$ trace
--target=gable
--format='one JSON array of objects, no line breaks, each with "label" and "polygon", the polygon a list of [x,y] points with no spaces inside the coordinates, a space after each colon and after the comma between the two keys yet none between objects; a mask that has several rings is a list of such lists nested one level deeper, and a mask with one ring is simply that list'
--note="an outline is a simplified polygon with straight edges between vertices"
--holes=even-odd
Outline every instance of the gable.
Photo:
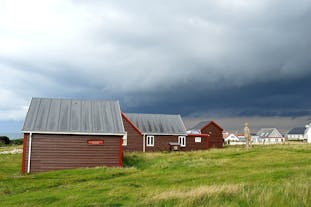
[{"label": "gable", "polygon": [[275,137],[283,137],[281,133],[275,128],[263,128],[259,130],[256,135],[262,138]]},{"label": "gable", "polygon": [[221,131],[223,131],[223,128],[218,125],[218,124],[213,121],[211,121],[200,130],[203,131],[209,127],[213,126],[217,128]]},{"label": "gable", "polygon": [[123,120],[126,120],[123,122],[127,122],[123,124],[125,125],[124,126],[126,129],[127,131],[126,125],[125,127],[126,123],[128,123],[128,124],[134,131],[140,135],[142,135],[142,133],[135,125],[123,112],[121,113],[122,115]]},{"label": "gable", "polygon": [[281,133],[276,129],[272,129],[274,130],[270,133],[269,137],[283,137]]}]

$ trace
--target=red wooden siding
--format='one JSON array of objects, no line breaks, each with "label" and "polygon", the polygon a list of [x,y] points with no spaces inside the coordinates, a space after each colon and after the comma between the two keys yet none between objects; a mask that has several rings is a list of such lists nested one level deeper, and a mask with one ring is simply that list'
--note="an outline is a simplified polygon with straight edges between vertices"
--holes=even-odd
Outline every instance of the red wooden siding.
[{"label": "red wooden siding", "polygon": [[[123,150],[126,151],[130,152],[139,151],[143,151],[143,136],[137,127],[127,118],[125,114],[122,114],[122,117],[125,130],[127,133],[127,146],[123,146]],[[170,147],[169,143],[172,142],[178,142],[178,136],[176,135],[154,135],[154,146],[147,146],[147,142],[145,141],[145,152],[160,151],[170,151]],[[196,143],[195,141],[195,137],[190,137],[186,136],[186,147],[180,147],[181,151],[202,150],[206,150],[208,147],[209,140],[206,136],[202,136],[201,139],[201,143]],[[147,134],[144,138],[146,139]],[[199,135],[196,137],[200,137]]]},{"label": "red wooden siding", "polygon": [[162,136],[156,135],[158,136],[154,136],[154,146],[147,146],[147,144],[145,141],[146,148],[145,146],[145,150],[146,152],[159,151],[170,151],[170,147],[169,142],[178,142],[178,136],[170,136],[164,135],[166,136]]},{"label": "red wooden siding", "polygon": [[[60,135],[32,134],[32,142],[30,172],[38,172],[62,169],[86,167],[105,166],[118,167],[122,165],[122,147],[120,147],[121,139],[120,137],[112,136],[94,136]],[[27,135],[27,141],[25,147],[26,147],[24,163],[27,172],[29,135]],[[100,145],[91,145],[86,142],[89,140],[104,140],[104,144]]]},{"label": "red wooden siding", "polygon": [[[170,147],[169,143],[172,142],[178,142],[178,137],[180,137],[175,135],[173,136],[167,136],[169,135],[162,136],[156,135],[158,136],[154,136],[154,146],[147,146],[147,143],[146,146],[146,152],[159,151],[170,151]],[[186,146],[184,147],[180,147],[180,150],[183,151],[206,150],[207,148],[207,139],[206,137],[202,137],[201,139],[201,143],[195,143],[195,137],[187,137],[186,135]]]},{"label": "red wooden siding", "polygon": [[213,123],[211,123],[204,127],[201,131],[202,134],[209,134],[208,141],[209,148],[222,148],[223,146],[223,137],[222,132],[223,130],[217,125]]},{"label": "red wooden siding", "polygon": [[123,151],[122,144],[123,140],[122,142],[122,138],[121,136],[119,143],[119,167],[122,167],[123,163]]},{"label": "red wooden siding", "polygon": [[130,123],[128,119],[126,119],[123,115],[122,117],[125,130],[127,133],[127,146],[123,146],[123,150],[126,151],[143,151],[143,135],[140,134],[137,129],[135,129],[131,123]]},{"label": "red wooden siding", "polygon": [[199,144],[199,142],[195,142],[195,137],[199,137],[201,136],[187,136],[186,139],[186,147],[181,147],[181,150],[184,151],[201,150],[206,150],[208,147],[208,138],[206,137],[201,137],[201,141]]}]

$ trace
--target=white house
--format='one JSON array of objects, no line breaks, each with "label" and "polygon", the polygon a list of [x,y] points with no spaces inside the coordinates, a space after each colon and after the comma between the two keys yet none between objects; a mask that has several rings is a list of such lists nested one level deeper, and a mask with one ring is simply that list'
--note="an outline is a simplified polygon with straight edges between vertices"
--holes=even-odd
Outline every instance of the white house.
[{"label": "white house", "polygon": [[259,137],[261,143],[264,144],[281,144],[285,142],[285,139],[279,131],[275,128],[263,128],[259,130],[256,135]]},{"label": "white house", "polygon": [[301,141],[305,140],[304,136],[306,128],[304,127],[298,127],[294,128],[290,130],[289,131],[285,136],[286,137],[288,141]]},{"label": "white house", "polygon": [[235,135],[236,134],[226,132],[227,133],[223,133],[223,136],[225,144],[236,145],[243,144],[245,143],[240,142],[239,138]]},{"label": "white house", "polygon": [[305,126],[306,128],[304,135],[304,138],[307,139],[308,144],[309,143],[311,143],[311,122],[310,124]]}]

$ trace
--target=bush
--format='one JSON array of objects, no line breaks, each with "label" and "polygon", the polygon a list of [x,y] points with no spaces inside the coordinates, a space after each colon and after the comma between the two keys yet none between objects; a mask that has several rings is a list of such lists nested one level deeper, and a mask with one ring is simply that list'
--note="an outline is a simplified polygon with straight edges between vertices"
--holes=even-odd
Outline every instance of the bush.
[{"label": "bush", "polygon": [[10,143],[10,139],[6,136],[0,136],[0,144],[5,145],[11,144]]},{"label": "bush", "polygon": [[23,143],[23,139],[13,139],[15,140],[10,140],[10,143],[13,145],[22,145]]}]

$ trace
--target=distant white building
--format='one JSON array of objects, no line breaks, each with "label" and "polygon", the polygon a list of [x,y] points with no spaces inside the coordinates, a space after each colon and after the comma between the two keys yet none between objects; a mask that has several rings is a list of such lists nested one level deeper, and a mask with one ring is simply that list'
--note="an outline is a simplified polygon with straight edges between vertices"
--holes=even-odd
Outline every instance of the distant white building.
[{"label": "distant white building", "polygon": [[[252,144],[262,144],[261,141],[260,137],[255,134],[251,134],[251,140]],[[239,138],[240,142],[243,142],[241,143],[246,144],[246,140],[244,134],[238,134],[237,137]]]},{"label": "distant white building", "polygon": [[241,142],[240,142],[239,138],[234,134],[232,133],[225,132],[224,134],[223,132],[224,143],[227,144],[232,145],[236,145],[245,144]]},{"label": "distant white building", "polygon": [[258,136],[258,139],[261,144],[280,144],[285,143],[285,139],[279,131],[275,128],[263,128],[259,130],[256,135]]},{"label": "distant white building", "polygon": [[306,128],[304,127],[297,127],[295,128],[294,128],[290,130],[289,131],[285,136],[286,137],[288,141],[301,141],[305,140],[305,136],[304,138]]},{"label": "distant white building", "polygon": [[262,144],[261,141],[260,137],[256,135],[251,135],[252,143],[253,144]]},{"label": "distant white building", "polygon": [[311,144],[311,122],[310,124],[305,126],[306,128],[304,135],[304,137],[307,141],[307,142]]}]

